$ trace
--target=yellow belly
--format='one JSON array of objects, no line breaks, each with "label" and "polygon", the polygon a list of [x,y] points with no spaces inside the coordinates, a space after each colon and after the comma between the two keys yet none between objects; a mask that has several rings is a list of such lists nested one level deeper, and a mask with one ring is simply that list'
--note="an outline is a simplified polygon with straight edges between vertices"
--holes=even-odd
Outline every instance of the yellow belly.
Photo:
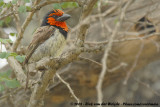
[{"label": "yellow belly", "polygon": [[66,39],[64,37],[59,31],[60,30],[56,29],[53,36],[52,36],[42,44],[38,46],[38,47],[32,55],[29,61],[29,63],[36,62],[40,60],[44,57],[51,56],[56,58],[57,57],[61,55],[64,47],[66,43]]}]

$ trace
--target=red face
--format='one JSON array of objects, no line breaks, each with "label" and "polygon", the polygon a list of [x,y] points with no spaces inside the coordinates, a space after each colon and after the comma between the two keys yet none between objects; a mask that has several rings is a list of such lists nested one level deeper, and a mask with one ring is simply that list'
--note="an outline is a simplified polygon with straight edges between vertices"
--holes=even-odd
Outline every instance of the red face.
[{"label": "red face", "polygon": [[64,12],[58,9],[57,9],[52,12],[54,13],[49,14],[48,18],[46,19],[48,20],[47,23],[51,24],[49,25],[53,25],[59,27],[60,27],[67,32],[68,32],[68,28],[65,21],[57,21],[56,19],[64,14]]}]

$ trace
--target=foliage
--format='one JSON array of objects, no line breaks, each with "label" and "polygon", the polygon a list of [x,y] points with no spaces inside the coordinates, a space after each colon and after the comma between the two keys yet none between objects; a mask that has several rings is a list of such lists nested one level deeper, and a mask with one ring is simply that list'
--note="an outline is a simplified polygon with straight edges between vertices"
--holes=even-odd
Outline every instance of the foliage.
[{"label": "foliage", "polygon": [[[78,7],[78,4],[75,2],[65,2],[61,3],[54,3],[53,6],[54,9],[63,9],[70,8],[74,8]],[[18,8],[18,12],[21,13],[26,13],[26,12],[31,10],[31,7],[30,6],[26,6],[25,3],[29,3],[31,1],[29,0],[24,0],[23,3],[24,1],[24,5],[20,5]],[[17,0],[13,0],[10,2],[6,3],[2,0],[0,0],[0,13],[2,9],[6,7],[9,8],[13,5],[15,5],[17,2]],[[10,17],[6,17],[5,19],[1,20],[0,21],[0,26],[7,25],[10,23],[12,18]]]},{"label": "foliage", "polygon": [[20,83],[15,79],[11,79],[11,72],[13,71],[9,70],[5,72],[0,72],[0,91],[4,91],[5,88],[15,88],[20,86]]},{"label": "foliage", "polygon": [[18,8],[18,12],[23,13],[27,12],[26,11],[26,6],[22,5]]},{"label": "foliage", "polygon": [[3,26],[4,24],[8,25],[11,21],[11,17],[6,17],[5,19],[1,20],[0,21],[0,26]]},{"label": "foliage", "polygon": [[9,39],[4,39],[0,38],[0,42],[5,44],[6,43],[11,43],[13,42]]},{"label": "foliage", "polygon": [[10,33],[10,36],[17,36],[17,33]]},{"label": "foliage", "polygon": [[12,56],[18,61],[21,63],[24,61],[25,57],[24,55],[17,55],[17,53],[11,52],[0,52],[0,58],[2,59],[6,59],[10,56]]},{"label": "foliage", "polygon": [[[17,54],[18,53],[10,52],[0,52],[0,58],[2,59],[6,59],[10,56],[12,56],[18,61],[21,63],[24,61],[25,57],[23,54],[22,56]],[[0,42],[4,44],[7,43],[11,43],[13,42],[9,39],[4,39],[0,38]],[[15,36],[13,35],[17,35],[14,33],[10,33],[10,35]]]},{"label": "foliage", "polygon": [[[11,2],[5,3],[4,0],[0,0],[0,12],[1,12],[3,8],[8,8],[8,10],[11,6],[16,4],[17,2],[17,0],[12,0]],[[25,3],[29,3],[31,1],[29,0],[24,0],[24,5],[20,5],[18,8],[18,12],[21,13],[25,13],[30,10],[31,10],[31,7],[30,6],[26,6]],[[8,16],[9,17],[4,18],[6,19],[0,20],[0,26],[7,25],[10,23],[12,18]]]},{"label": "foliage", "polygon": [[18,60],[20,63],[24,62],[25,56],[24,55],[20,56],[22,55],[18,55],[15,57],[17,61]]},{"label": "foliage", "polygon": [[78,4],[75,2],[65,2],[61,3],[54,3],[53,6],[54,9],[63,9],[70,8],[74,8],[78,7]]}]

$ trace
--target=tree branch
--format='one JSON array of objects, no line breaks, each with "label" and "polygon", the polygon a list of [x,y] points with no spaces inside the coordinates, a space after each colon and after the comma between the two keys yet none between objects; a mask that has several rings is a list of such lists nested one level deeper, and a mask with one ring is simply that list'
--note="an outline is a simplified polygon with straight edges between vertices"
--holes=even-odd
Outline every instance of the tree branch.
[{"label": "tree branch", "polygon": [[[57,72],[56,75],[61,81],[62,82],[67,86],[72,96],[76,99],[77,103],[80,103],[80,100],[79,99],[75,94],[73,90],[70,86],[70,84],[63,80],[59,74]],[[79,105],[76,106],[79,107]]]},{"label": "tree branch", "polygon": [[[20,43],[22,38],[23,38],[23,35],[25,30],[32,18],[36,10],[34,10],[30,13],[29,14],[23,24],[21,28],[19,34],[18,32],[18,36],[14,44],[13,43],[13,47],[12,51],[15,52],[17,48]],[[41,0],[36,0],[34,3],[33,7],[37,5]]]},{"label": "tree branch", "polygon": [[[59,59],[62,59],[60,62],[56,62],[52,68],[53,69],[50,69],[46,71],[45,72],[43,76],[41,84],[36,84],[34,88],[34,91],[32,93],[28,107],[30,107],[41,106],[43,101],[41,100],[43,100],[43,96],[49,83],[49,82],[52,78],[56,71],[62,67],[63,66],[71,62],[77,58],[78,56],[82,51],[82,50],[76,47],[78,49],[74,49],[75,51],[70,52],[70,53],[65,60],[64,58],[63,60],[62,57]],[[92,11],[93,7],[97,1],[98,0],[91,0],[88,4],[86,8],[83,8],[83,12],[81,18],[82,19],[83,19],[89,15],[90,15],[91,11]],[[81,46],[82,44],[80,43],[84,43],[84,38],[86,34],[86,31],[88,28],[89,27],[88,24],[84,26],[81,26],[79,34],[79,36],[78,36],[82,42],[77,44],[77,46]],[[47,66],[50,66],[50,63],[47,63]]]},{"label": "tree branch", "polygon": [[[88,4],[84,6],[83,7],[82,13],[80,19],[79,23],[80,23],[90,15],[94,6],[98,0],[90,0]],[[86,33],[89,27],[89,24],[87,23],[82,25],[81,24],[80,29],[77,34],[78,40],[76,44],[78,47],[84,46],[83,45],[85,38]]]},{"label": "tree branch", "polygon": [[[129,0],[131,1],[128,1],[122,10],[121,14],[120,15],[120,19],[117,23],[115,27],[114,31],[110,37],[108,42],[108,46],[107,44],[106,46],[103,58],[102,59],[102,63],[103,67],[102,65],[102,70],[99,76],[99,77],[96,88],[97,90],[97,95],[98,99],[97,100],[99,104],[100,102],[100,105],[103,101],[102,89],[102,85],[107,69],[108,71],[107,62],[109,54],[110,49],[111,50],[114,39],[115,36],[117,35],[119,27],[120,27],[122,22],[125,15],[125,12],[128,7],[132,2],[134,0]],[[98,106],[101,107],[101,105]]]}]

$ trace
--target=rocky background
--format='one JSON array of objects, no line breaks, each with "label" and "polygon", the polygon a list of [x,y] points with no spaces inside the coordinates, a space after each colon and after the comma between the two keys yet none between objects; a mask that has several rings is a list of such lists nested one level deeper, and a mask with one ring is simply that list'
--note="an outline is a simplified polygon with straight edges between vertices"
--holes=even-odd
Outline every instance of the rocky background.
[{"label": "rocky background", "polygon": [[[160,97],[160,84],[159,86],[160,78],[159,68],[160,63],[159,61],[160,57],[159,42],[159,29],[160,11],[159,13],[160,5],[160,0],[132,0],[130,6],[126,9],[124,18],[119,29],[117,34],[114,39],[112,48],[109,52],[109,56],[107,62],[107,72],[103,81],[103,102],[107,103],[110,102],[115,103],[117,102],[123,104],[124,102],[131,103],[159,103]],[[103,66],[102,64],[102,60],[104,53],[104,51],[96,53],[85,53],[80,54],[80,60],[74,61],[62,68],[57,71],[64,80],[69,83],[75,94],[79,98],[83,104],[87,103],[97,103],[97,92],[96,87],[99,76]],[[101,45],[106,46],[110,37],[114,31],[115,26],[120,20],[118,19],[120,15],[121,9],[125,7],[128,2],[127,0],[119,0],[121,1],[113,0],[111,1],[101,0],[101,6],[100,4],[101,13],[99,13],[99,0],[93,9],[90,19],[85,22],[90,24],[90,28],[88,30],[85,41],[85,46],[97,46]],[[45,107],[65,107],[76,106],[73,104],[77,102],[68,89],[67,86],[60,81],[57,76],[54,76],[54,83],[50,83],[47,89],[44,102]],[[22,87],[18,86],[19,87],[10,88],[6,87],[1,93],[0,102],[3,107],[21,107],[27,105],[31,94],[31,90],[25,91]],[[18,48],[21,52],[30,42],[32,38],[32,35],[36,28],[40,26],[41,21],[45,13],[54,8],[62,8],[61,4],[51,4],[42,8],[35,13],[30,23],[25,30],[21,44]],[[76,27],[82,23],[78,23],[81,15],[83,5],[79,7],[77,3],[77,6],[73,7],[68,6],[63,9],[65,13],[71,14],[72,18],[67,21],[67,23],[71,29],[69,34],[68,41],[68,45],[66,46],[66,50],[70,48],[74,41],[76,41],[76,35],[77,31]],[[1,27],[0,38],[4,38],[4,29],[11,28],[11,32],[14,29],[19,30],[16,27],[15,19],[11,19],[11,21],[7,24],[5,24]],[[19,24],[22,25],[24,21],[27,16],[28,12],[24,13],[19,13]],[[0,69],[0,72],[5,72],[10,69],[10,65],[6,65]],[[12,70],[11,78],[16,78]],[[99,18],[99,14],[103,14],[103,17]],[[19,54],[23,55],[23,52]],[[2,83],[5,84],[5,81]]]}]

